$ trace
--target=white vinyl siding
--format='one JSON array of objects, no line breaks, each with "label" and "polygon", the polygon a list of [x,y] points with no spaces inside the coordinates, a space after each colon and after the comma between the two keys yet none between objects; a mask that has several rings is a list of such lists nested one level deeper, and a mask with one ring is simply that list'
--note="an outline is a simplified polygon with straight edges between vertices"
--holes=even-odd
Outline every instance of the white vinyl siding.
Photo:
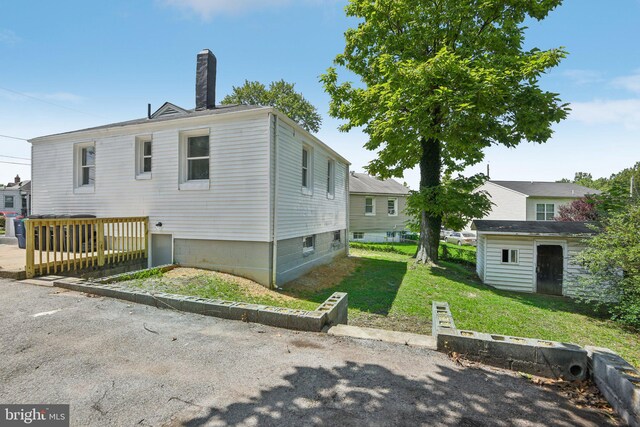
[{"label": "white vinyl siding", "polygon": [[[295,131],[290,125],[279,119],[277,123],[276,135],[277,141],[277,180],[276,187],[277,223],[276,227],[278,240],[331,232],[347,228],[346,193],[347,165],[336,159],[320,144],[300,130]],[[308,194],[302,194],[301,189],[302,153],[303,146],[311,148],[311,161],[309,165],[312,175],[310,182],[311,188]],[[329,159],[335,160],[335,192],[333,200],[326,197],[327,165]]]},{"label": "white vinyl siding", "polygon": [[[535,292],[534,285],[535,281],[533,261],[534,263],[534,249],[533,238],[521,238],[509,236],[487,236],[486,253],[486,269],[484,273],[484,282],[501,289],[525,292]],[[502,262],[502,250],[517,250],[519,253],[519,263],[515,264]]]},{"label": "white vinyl siding", "polygon": [[490,200],[493,204],[489,213],[482,218],[486,220],[521,220],[523,221],[527,219],[527,197],[524,195],[489,182],[486,182],[475,191],[485,191],[489,193]]},{"label": "white vinyl siding", "polygon": [[[350,212],[349,219],[350,223],[349,227],[351,231],[359,231],[366,232],[368,237],[374,237],[372,233],[376,233],[385,237],[387,232],[395,231],[396,233],[407,230],[409,217],[405,212],[407,196],[403,195],[393,195],[393,198],[388,195],[368,195],[355,193],[350,195]],[[381,215],[378,211],[376,215],[367,214],[366,202],[368,198],[373,199],[374,208],[384,209]],[[396,199],[396,215],[389,215],[387,209],[388,199]],[[382,207],[378,206],[379,200]]]},{"label": "white vinyl siding", "polygon": [[476,271],[480,279],[484,281],[485,261],[485,253],[486,237],[483,235],[478,235],[477,243],[476,256]]},{"label": "white vinyl siding", "polygon": [[[96,138],[96,181],[94,193],[75,195],[70,184],[73,180],[73,157],[70,152],[76,142],[72,134],[68,140],[53,139],[33,143],[33,214],[91,214],[99,216],[149,216],[150,232],[172,233],[174,238],[251,241],[270,241],[269,182],[269,122],[265,113],[250,116],[209,118],[209,125],[203,125],[204,118],[198,118],[196,127],[188,128],[190,121],[181,121],[183,128],[169,129],[170,122],[157,122],[157,129],[144,129],[153,134],[153,180],[135,180],[135,165],[133,161],[136,138],[134,134]],[[179,191],[179,140],[181,133],[194,129],[201,131],[205,126],[210,138],[210,189],[206,191]],[[160,229],[155,226],[159,221],[163,224]]]}]

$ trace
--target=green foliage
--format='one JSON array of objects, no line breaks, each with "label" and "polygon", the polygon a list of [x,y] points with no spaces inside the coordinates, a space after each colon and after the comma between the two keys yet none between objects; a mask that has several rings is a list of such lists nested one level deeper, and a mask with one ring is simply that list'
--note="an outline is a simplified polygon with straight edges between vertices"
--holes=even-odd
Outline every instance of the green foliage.
[{"label": "green foliage", "polygon": [[605,218],[599,234],[587,240],[587,248],[577,256],[578,260],[590,274],[576,278],[581,288],[579,299],[598,305],[608,303],[608,308],[612,318],[630,326],[640,329],[640,202],[636,199],[630,202],[624,209]]},{"label": "green foliage", "polygon": [[5,221],[5,217],[1,215],[0,216],[0,228],[4,229],[5,227],[6,222]]},{"label": "green foliage", "polygon": [[298,123],[309,132],[318,132],[322,121],[321,117],[315,106],[305,99],[303,95],[295,91],[294,84],[281,80],[270,83],[268,88],[262,83],[255,81],[249,81],[245,80],[245,83],[240,87],[233,86],[232,94],[225,96],[221,102],[223,105],[234,104],[243,104],[265,106],[271,106],[276,108]]},{"label": "green foliage", "polygon": [[[331,68],[320,78],[331,97],[330,114],[346,121],[340,128],[344,132],[360,126],[369,138],[364,147],[379,154],[368,166],[368,172],[381,178],[400,177],[405,170],[420,165],[421,186],[413,196],[412,212],[423,225],[421,232],[429,230],[430,238],[424,237],[420,245],[438,245],[433,235],[440,228],[440,222],[459,223],[465,218],[482,216],[489,203],[482,194],[472,195],[453,174],[484,160],[483,150],[497,144],[514,147],[524,140],[542,144],[552,136],[551,125],[565,118],[568,110],[556,94],[541,90],[538,85],[539,77],[567,55],[562,48],[546,50],[523,50],[526,19],[542,20],[561,0],[514,1],[510,0],[445,0],[434,2],[411,0],[351,0],[346,9],[347,15],[358,20],[359,24],[345,33],[346,46],[344,52],[336,57],[335,64],[358,76],[361,83],[338,82],[338,70]],[[479,183],[485,177],[478,175],[471,178]],[[427,253],[437,253],[431,246]]]},{"label": "green foliage", "polygon": [[[459,264],[475,267],[476,257],[476,248],[472,246],[462,247],[446,243],[442,243],[439,247],[439,251],[440,259]],[[417,252],[417,243],[375,243],[349,242],[350,249],[356,249],[381,252],[392,253],[406,255],[412,255]]]}]

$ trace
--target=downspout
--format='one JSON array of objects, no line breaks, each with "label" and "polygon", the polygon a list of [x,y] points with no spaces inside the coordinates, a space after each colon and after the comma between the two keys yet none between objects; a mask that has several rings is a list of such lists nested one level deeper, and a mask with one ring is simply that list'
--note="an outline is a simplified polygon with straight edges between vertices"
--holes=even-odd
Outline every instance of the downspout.
[{"label": "downspout", "polygon": [[348,257],[350,256],[349,233],[350,227],[349,229],[350,221],[350,202],[349,183],[350,171],[349,164],[346,164],[345,192],[346,204],[345,202],[346,208],[346,213],[345,217],[346,223],[345,234],[346,256]]},{"label": "downspout", "polygon": [[273,191],[271,196],[272,216],[272,269],[271,288],[277,288],[277,215],[278,211],[277,206],[278,180],[278,159],[277,144],[279,132],[278,131],[278,116],[272,113],[269,113],[270,126],[273,126],[270,139],[273,146],[273,154],[274,158],[273,163],[273,169],[271,175],[274,183],[273,186]]}]

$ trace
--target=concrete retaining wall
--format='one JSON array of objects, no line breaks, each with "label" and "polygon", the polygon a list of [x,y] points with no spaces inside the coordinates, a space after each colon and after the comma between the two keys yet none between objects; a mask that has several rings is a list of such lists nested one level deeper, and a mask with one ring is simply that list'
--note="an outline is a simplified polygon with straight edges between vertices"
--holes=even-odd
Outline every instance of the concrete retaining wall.
[{"label": "concrete retaining wall", "polygon": [[456,352],[471,360],[475,360],[486,364],[552,378],[563,378],[567,380],[584,380],[587,376],[587,351],[577,345],[550,341],[483,333],[456,329],[447,303],[433,302],[433,334],[437,341],[437,347],[438,351]]},{"label": "concrete retaining wall", "polygon": [[608,349],[588,346],[584,348],[588,351],[593,380],[611,405],[623,419],[632,427],[640,427],[640,372],[614,352]]},{"label": "concrete retaining wall", "polygon": [[320,332],[327,325],[342,323],[347,324],[347,293],[335,293],[316,309],[312,311],[300,310],[230,301],[194,297],[156,292],[149,292],[131,289],[112,283],[92,283],[76,278],[65,278],[53,282],[54,286],[103,296],[110,297],[161,308],[167,308],[199,314],[234,320],[239,320],[290,329],[316,332]]}]

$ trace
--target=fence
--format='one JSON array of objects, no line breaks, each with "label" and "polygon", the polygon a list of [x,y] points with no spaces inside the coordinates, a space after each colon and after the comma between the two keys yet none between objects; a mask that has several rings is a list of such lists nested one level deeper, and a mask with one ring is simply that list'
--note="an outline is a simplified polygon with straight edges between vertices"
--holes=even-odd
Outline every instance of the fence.
[{"label": "fence", "polygon": [[26,278],[47,274],[53,274],[92,268],[98,268],[137,259],[147,258],[148,224],[148,217],[125,217],[121,218],[81,218],[29,219],[24,221],[26,232]]}]

